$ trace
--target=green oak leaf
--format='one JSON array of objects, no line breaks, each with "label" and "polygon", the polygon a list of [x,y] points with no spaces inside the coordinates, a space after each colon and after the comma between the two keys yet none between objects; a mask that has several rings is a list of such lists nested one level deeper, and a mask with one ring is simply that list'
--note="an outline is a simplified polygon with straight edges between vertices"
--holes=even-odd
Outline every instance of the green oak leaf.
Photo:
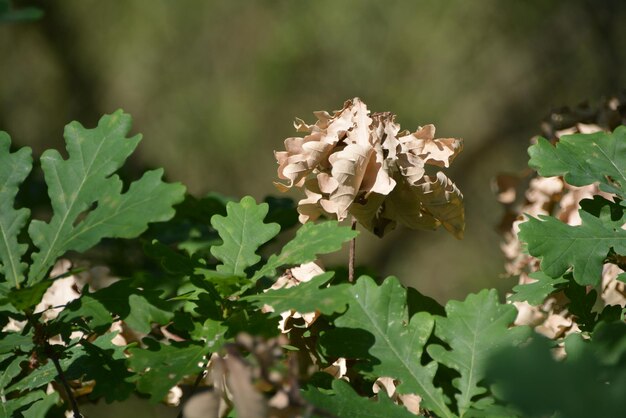
[{"label": "green oak leaf", "polygon": [[3,356],[2,360],[0,360],[0,364],[2,371],[0,374],[0,399],[5,399],[7,394],[10,393],[6,389],[14,378],[19,375],[22,370],[21,363],[27,362],[28,358],[24,355],[16,356],[10,356]]},{"label": "green oak leaf", "polygon": [[[61,368],[69,373],[70,378],[83,378],[87,380],[108,373],[107,379],[124,379],[128,378],[128,373],[122,371],[126,369],[125,362],[124,347],[115,346],[110,342],[117,333],[110,333],[99,337],[91,343],[83,341],[64,350],[63,357],[58,360]],[[33,390],[48,384],[59,377],[52,361],[48,360],[45,364],[39,367],[8,388],[6,392]],[[118,388],[123,388],[114,380],[95,383],[103,385],[102,389],[114,386]],[[101,355],[93,355],[96,348],[107,351],[106,355],[110,357],[105,361]],[[102,390],[96,389],[97,393],[101,394]],[[119,396],[112,393],[108,397]]]},{"label": "green oak leaf", "polygon": [[270,257],[265,265],[256,272],[253,277],[253,281],[261,278],[265,276],[271,276],[275,274],[277,268],[287,265],[295,265],[310,262],[316,259],[318,254],[325,254],[334,252],[339,250],[344,243],[356,237],[359,233],[346,226],[339,226],[337,221],[327,221],[319,223],[307,223],[298,229],[295,238],[285,245],[279,254],[275,254]]},{"label": "green oak leaf", "polygon": [[[435,335],[440,338],[450,346],[450,351],[440,345],[429,345],[427,351],[430,356],[440,363],[459,372],[461,377],[453,379],[453,385],[461,392],[456,395],[458,412],[461,418],[473,405],[475,397],[486,394],[487,388],[478,385],[485,378],[485,371],[489,357],[503,348],[517,345],[528,338],[530,331],[529,327],[519,327],[509,328],[516,318],[517,312],[514,306],[499,303],[496,290],[484,290],[477,294],[471,294],[463,301],[451,301],[446,304],[446,317],[436,316]],[[483,404],[487,403],[484,397],[479,400]]]},{"label": "green oak leaf", "polygon": [[19,287],[24,278],[24,272],[27,265],[20,260],[29,246],[25,244],[19,244],[17,238],[21,230],[25,225],[30,213],[29,209],[23,208],[15,210],[13,206],[15,198],[18,192],[18,188],[31,171],[32,165],[31,148],[23,148],[14,153],[9,153],[10,143],[10,137],[4,132],[0,132],[0,277],[4,276],[4,280],[8,282],[11,287]]},{"label": "green oak leaf", "polygon": [[70,325],[78,324],[80,325],[84,324],[93,331],[101,333],[106,331],[115,320],[107,307],[89,293],[83,293],[80,297],[70,302],[49,325],[49,330],[53,333],[68,337],[74,329]]},{"label": "green oak leaf", "polygon": [[91,343],[87,341],[81,342],[82,355],[77,356],[65,372],[67,378],[72,380],[77,379],[95,381],[95,386],[89,396],[92,400],[103,397],[107,403],[124,400],[128,398],[136,386],[132,382],[134,375],[128,371],[126,363],[125,346],[117,346],[111,341],[118,332],[113,332],[101,336]]},{"label": "green oak leaf", "polygon": [[257,204],[251,196],[245,196],[239,203],[229,202],[226,207],[227,216],[215,215],[211,218],[211,224],[218,232],[223,241],[222,245],[211,247],[211,254],[223,263],[217,266],[217,272],[245,276],[245,269],[259,262],[262,258],[255,253],[259,247],[277,235],[280,230],[280,226],[274,223],[266,224],[263,221],[268,212],[268,203]]},{"label": "green oak leaf", "polygon": [[[351,418],[355,417],[364,418],[410,418],[423,417],[423,415],[415,415],[410,412],[403,406],[396,404],[387,397],[385,391],[381,391],[377,401],[360,396],[352,389],[348,383],[342,380],[334,380],[332,383],[332,394],[328,393],[324,393],[315,388],[311,388],[304,391],[303,396],[311,403],[324,412],[329,413],[338,418]],[[320,418],[330,416],[326,414],[317,415],[314,411],[312,416]]]},{"label": "green oak leaf", "polygon": [[541,259],[541,270],[549,276],[556,278],[560,277],[572,266],[574,279],[581,285],[596,285],[600,282],[603,264],[611,248],[619,254],[626,254],[626,231],[616,226],[615,222],[607,222],[580,209],[579,213],[583,223],[578,226],[571,226],[551,217],[540,215],[539,219],[531,217],[525,222],[520,225],[519,239],[527,243],[528,251],[531,255]]},{"label": "green oak leaf", "polygon": [[133,280],[121,280],[107,287],[92,293],[85,293],[79,298],[71,302],[61,313],[55,321],[61,323],[72,323],[81,318],[87,319],[87,324],[92,328],[104,331],[113,321],[112,313],[134,330],[144,333],[150,333],[152,323],[163,325],[169,322],[174,316],[171,303],[162,299],[160,290],[141,289],[134,285]]},{"label": "green oak leaf", "polygon": [[512,291],[516,292],[507,298],[510,301],[525,301],[532,305],[539,305],[551,294],[564,284],[568,283],[568,280],[562,277],[557,278],[553,278],[540,271],[529,273],[529,277],[536,280],[535,282],[514,286]]},{"label": "green oak leaf", "polygon": [[31,350],[34,345],[33,340],[32,330],[26,330],[21,332],[28,332],[25,336],[21,333],[15,332],[4,333],[0,332],[0,354],[7,353],[15,350],[19,350],[23,352],[27,352]]},{"label": "green oak leaf", "polygon": [[31,286],[13,290],[9,292],[7,299],[15,308],[22,311],[34,307],[38,304],[49,287],[53,284],[53,280],[47,280],[38,283]]},{"label": "green oak leaf", "polygon": [[65,136],[69,158],[64,160],[57,150],[46,150],[40,159],[54,215],[49,223],[37,220],[31,222],[28,231],[33,242],[40,250],[32,255],[33,262],[28,275],[28,283],[33,284],[42,280],[56,259],[69,250],[84,251],[95,245],[103,238],[133,238],[147,229],[149,223],[169,220],[174,214],[173,205],[183,200],[186,187],[179,184],[166,184],[161,180],[163,169],[148,171],[138,180],[131,183],[127,192],[122,193],[123,183],[115,173],[134,150],[141,138],[140,134],[126,139],[131,127],[131,117],[120,110],[113,114],[102,117],[95,129],[85,129],[75,121],[66,126]]},{"label": "green oak leaf", "polygon": [[259,308],[266,304],[272,306],[276,313],[287,311],[291,309],[304,313],[318,311],[323,314],[328,315],[345,310],[347,304],[350,297],[350,291],[351,286],[348,284],[341,284],[328,287],[321,287],[325,284],[334,276],[334,272],[328,272],[320,275],[307,282],[300,283],[299,285],[289,288],[283,288],[275,290],[271,289],[266,292],[241,298],[250,301]]},{"label": "green oak leaf", "polygon": [[218,351],[223,345],[225,341],[224,337],[228,330],[228,329],[222,322],[211,319],[207,319],[203,322],[199,321],[193,321],[193,328],[189,333],[191,337],[194,341],[203,341],[211,351]]},{"label": "green oak leaf", "polygon": [[[19,391],[31,391],[39,388],[55,380],[59,376],[52,361],[48,360],[46,363],[33,370],[31,373],[25,376],[6,389],[6,392]],[[76,358],[82,354],[82,348],[80,345],[76,345],[64,351],[64,357],[58,360],[62,369],[66,370]]]},{"label": "green oak leaf", "polygon": [[[28,411],[38,403],[47,399],[51,395],[47,395],[42,389],[38,391],[29,392],[20,397],[9,399],[0,399],[0,418],[8,418],[23,417],[30,418],[35,417],[31,414],[27,415]],[[42,416],[41,414],[36,417]]]},{"label": "green oak leaf", "polygon": [[32,404],[31,406],[22,413],[23,418],[38,418],[45,417],[48,411],[59,402],[60,396],[58,392],[51,392],[53,393],[47,394],[41,399]]},{"label": "green oak leaf", "polygon": [[201,370],[199,364],[210,349],[204,344],[195,344],[187,342],[166,345],[146,337],[143,341],[147,348],[132,347],[128,350],[130,354],[128,361],[130,368],[140,375],[137,381],[137,388],[140,392],[150,395],[150,401],[154,403],[161,401],[172,387],[176,385],[184,376],[198,374]]},{"label": "green oak leaf", "polygon": [[620,126],[612,133],[599,132],[591,134],[578,134],[563,136],[555,146],[551,145],[546,139],[540,138],[537,143],[529,148],[530,161],[529,166],[537,170],[539,174],[546,177],[555,176],[563,176],[566,182],[575,186],[583,186],[599,182],[600,189],[606,192],[614,193],[623,198],[625,194],[626,180],[626,126]]},{"label": "green oak leaf", "polygon": [[124,318],[124,322],[131,328],[140,332],[148,333],[151,329],[151,324],[155,323],[162,325],[168,323],[173,317],[173,312],[163,303],[157,303],[159,291],[148,294],[131,294],[128,299],[130,310],[129,314]]},{"label": "green oak leaf", "polygon": [[425,365],[421,362],[425,344],[431,335],[434,324],[433,316],[425,312],[419,312],[409,319],[407,305],[407,291],[395,277],[388,277],[379,287],[370,277],[362,276],[350,289],[351,298],[346,313],[335,320],[336,329],[328,332],[320,342],[330,354],[350,358],[368,359],[366,372],[373,377],[387,376],[402,381],[397,388],[398,393],[409,394],[416,394],[422,397],[422,406],[440,417],[455,417],[446,404],[446,399],[441,389],[434,386],[433,381],[437,368],[437,362],[431,362]]},{"label": "green oak leaf", "polygon": [[588,290],[586,286],[582,286],[575,283],[572,283],[564,289],[564,293],[570,301],[567,307],[569,312],[576,317],[576,322],[582,331],[592,331],[596,324],[598,315],[594,310],[597,297],[597,291],[594,289]]}]

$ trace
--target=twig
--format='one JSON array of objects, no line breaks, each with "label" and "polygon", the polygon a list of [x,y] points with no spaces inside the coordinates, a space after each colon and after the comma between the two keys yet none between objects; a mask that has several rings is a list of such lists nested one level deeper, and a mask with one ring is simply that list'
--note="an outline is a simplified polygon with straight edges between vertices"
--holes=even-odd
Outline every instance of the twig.
[{"label": "twig", "polygon": [[71,405],[73,413],[73,418],[83,418],[82,414],[81,414],[76,400],[72,392],[68,382],[62,369],[59,361],[55,354],[46,340],[45,346],[45,350],[46,354],[50,359],[53,363],[57,372],[59,379],[63,386]]},{"label": "twig", "polygon": [[[348,280],[351,284],[354,280],[354,275],[355,255],[355,251],[356,237],[350,241],[349,253],[348,274]],[[352,230],[356,230],[357,221],[356,218],[352,217],[352,221],[351,228]]]},{"label": "twig", "polygon": [[70,402],[73,413],[73,418],[83,418],[83,416],[80,412],[77,402],[73,394],[57,356],[49,343],[47,332],[45,328],[45,325],[36,320],[32,315],[32,311],[28,310],[25,312],[29,323],[30,323],[34,330],[34,342],[37,344],[43,345],[44,353],[53,363],[57,372],[58,377],[63,387]]},{"label": "twig", "polygon": [[181,403],[181,408],[176,418],[183,418],[184,403],[192,397],[197,389],[200,383],[205,376],[207,367],[210,359],[210,354],[207,354],[206,360],[203,363],[201,372],[197,376],[185,401]]}]

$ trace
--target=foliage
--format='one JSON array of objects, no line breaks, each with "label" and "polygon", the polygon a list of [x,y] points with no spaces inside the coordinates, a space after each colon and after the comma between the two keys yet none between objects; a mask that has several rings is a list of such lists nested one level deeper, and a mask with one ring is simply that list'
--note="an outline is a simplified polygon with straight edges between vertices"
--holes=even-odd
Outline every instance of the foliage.
[{"label": "foliage", "polygon": [[[130,117],[120,111],[102,118],[95,129],[86,129],[76,122],[66,126],[67,160],[51,149],[42,155],[41,164],[51,203],[49,220],[31,220],[28,208],[16,208],[20,189],[33,167],[29,149],[11,152],[8,134],[0,134],[0,268],[2,290],[0,356],[0,416],[61,416],[63,400],[75,415],[85,400],[123,401],[135,393],[153,402],[180,403],[174,396],[182,386],[190,395],[182,400],[186,417],[211,410],[213,415],[246,417],[283,416],[348,417],[426,416],[431,417],[618,416],[624,386],[624,329],[622,308],[615,304],[596,310],[597,291],[585,287],[598,285],[603,265],[622,260],[621,227],[624,223],[622,186],[609,166],[621,167],[626,156],[618,151],[626,130],[567,138],[556,148],[542,140],[531,148],[531,164],[541,172],[563,175],[580,185],[600,180],[616,197],[597,196],[581,204],[581,226],[570,226],[552,217],[532,218],[520,227],[530,253],[542,259],[542,269],[530,276],[537,281],[516,287],[511,301],[539,303],[551,294],[562,292],[580,330],[553,344],[532,336],[528,326],[514,326],[518,312],[511,303],[501,303],[495,290],[486,289],[442,306],[392,277],[382,279],[363,275],[351,284],[339,270],[322,270],[318,256],[336,252],[359,234],[336,220],[308,222],[291,234],[298,210],[291,201],[269,198],[261,204],[248,196],[236,201],[212,194],[200,199],[184,196],[184,186],[162,182],[162,170],[149,171],[125,188],[117,172],[138,144],[140,136],[128,137]],[[94,268],[74,268],[60,257],[71,257],[77,267],[90,249],[106,238],[140,238],[146,258],[133,271],[105,274]],[[550,350],[562,341],[567,360],[553,360]],[[589,381],[585,396],[569,402],[567,395],[580,390],[581,381]],[[210,390],[196,395],[197,386],[208,386]],[[436,213],[446,214],[445,201]],[[453,213],[459,202],[448,202]],[[598,157],[601,148],[608,159]]]},{"label": "foliage", "polygon": [[[623,343],[624,327],[624,303],[620,296],[624,285],[619,280],[624,264],[623,226],[626,221],[622,204],[625,192],[621,169],[626,163],[625,143],[626,127],[622,126],[610,132],[588,127],[596,132],[584,134],[562,135],[554,145],[542,138],[529,148],[530,164],[542,176],[563,176],[561,181],[575,190],[582,187],[595,193],[592,199],[579,199],[578,217],[541,215],[537,218],[530,216],[520,226],[519,238],[525,242],[528,253],[537,258],[538,262],[529,261],[526,266],[541,268],[527,275],[532,281],[515,287],[510,300],[518,302],[526,301],[533,305],[552,305],[556,311],[548,317],[567,330],[555,334],[543,332],[556,340],[536,339],[522,348],[504,350],[492,358],[488,376],[496,384],[497,392],[526,416],[561,416],[565,417],[602,416],[619,416],[622,408],[621,401],[616,394],[624,388],[622,359],[626,350]],[[583,396],[571,396],[580,391],[580,382],[586,382]],[[573,214],[575,209],[565,208]],[[554,360],[554,352],[560,360]]]}]

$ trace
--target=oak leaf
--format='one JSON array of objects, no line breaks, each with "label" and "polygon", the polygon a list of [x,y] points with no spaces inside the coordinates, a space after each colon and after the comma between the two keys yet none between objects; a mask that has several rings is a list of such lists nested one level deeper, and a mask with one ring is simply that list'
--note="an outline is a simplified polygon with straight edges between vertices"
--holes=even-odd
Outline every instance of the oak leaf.
[{"label": "oak leaf", "polygon": [[454,138],[435,138],[435,125],[425,125],[414,132],[402,131],[390,112],[370,113],[366,105],[358,97],[345,102],[344,107],[331,115],[327,112],[314,112],[318,120],[312,126],[297,118],[295,125],[297,131],[309,133],[303,138],[286,138],[285,151],[275,152],[278,165],[278,178],[287,183],[275,182],[281,192],[296,187],[304,189],[306,197],[298,202],[299,222],[314,221],[322,215],[341,221],[352,215],[367,229],[382,237],[399,223],[414,229],[435,229],[441,225],[458,238],[463,237],[464,213],[462,195],[456,186],[439,170],[448,167],[462,149],[462,140]]}]

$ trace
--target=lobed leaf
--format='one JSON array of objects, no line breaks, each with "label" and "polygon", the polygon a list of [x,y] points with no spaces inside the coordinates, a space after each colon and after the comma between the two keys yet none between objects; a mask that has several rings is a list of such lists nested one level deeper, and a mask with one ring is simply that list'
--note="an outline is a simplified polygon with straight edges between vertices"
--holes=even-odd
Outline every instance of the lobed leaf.
[{"label": "lobed leaf", "polygon": [[60,399],[60,396],[58,392],[53,392],[49,394],[44,394],[42,398],[34,403],[27,409],[22,413],[23,418],[36,418],[45,417],[48,411],[58,403]]},{"label": "lobed leaf", "polygon": [[[35,412],[44,408],[48,405],[50,397],[54,397],[54,395],[48,395],[42,390],[27,393],[23,396],[10,399],[4,399],[0,400],[0,418],[14,418],[18,416],[26,418],[38,418],[43,415],[34,415],[33,413],[29,413],[31,410]],[[45,402],[44,405],[36,406],[41,402]]]},{"label": "lobed leaf", "polygon": [[0,132],[0,277],[4,276],[4,280],[8,282],[11,287],[19,288],[24,278],[23,276],[27,265],[20,260],[28,248],[27,244],[19,244],[17,238],[29,216],[30,212],[27,208],[14,209],[13,205],[20,185],[30,173],[32,166],[31,148],[23,148],[14,153],[10,153],[10,137],[4,132]]},{"label": "lobed leaf", "polygon": [[510,301],[525,301],[532,305],[539,305],[551,294],[556,291],[558,286],[565,284],[569,281],[563,277],[553,278],[540,271],[529,273],[529,277],[536,280],[535,282],[514,286],[512,291],[516,292],[507,298]]},{"label": "lobed leaf", "polygon": [[22,311],[33,307],[38,304],[49,287],[54,283],[51,279],[47,281],[41,282],[31,286],[13,290],[8,294],[7,299],[15,308]]},{"label": "lobed leaf", "polygon": [[135,386],[132,382],[134,378],[133,374],[129,372],[126,363],[125,346],[119,346],[113,343],[112,339],[118,333],[114,332],[101,336],[93,342],[81,341],[81,355],[76,357],[65,373],[68,379],[76,380],[95,381],[95,385],[89,396],[92,400],[103,397],[107,403],[124,400],[128,398],[133,391]]},{"label": "lobed leaf", "polygon": [[[21,392],[34,390],[46,385],[57,378],[58,374],[52,361],[48,361],[48,362],[32,371],[32,372],[13,384],[8,389],[7,387],[6,392],[19,391]],[[80,346],[75,346],[65,351],[66,357],[59,360],[59,364],[63,370],[70,366],[75,357],[80,354]]]},{"label": "lobed leaf", "polygon": [[142,178],[132,183],[126,193],[122,193],[123,183],[115,173],[135,149],[140,139],[140,135],[126,138],[131,126],[131,117],[120,110],[113,114],[102,117],[95,129],[86,129],[76,122],[67,124],[64,135],[67,143],[68,159],[64,160],[56,150],[47,150],[40,158],[54,215],[49,223],[36,220],[31,223],[28,230],[33,242],[40,249],[32,255],[33,262],[28,277],[29,285],[40,281],[57,258],[69,250],[84,251],[96,244],[103,238],[132,238],[144,231],[150,222],[166,221],[174,215],[173,205],[183,200],[185,189],[181,184],[166,184],[161,181],[163,170],[147,171]]},{"label": "lobed leaf", "polygon": [[[350,418],[354,417],[365,418],[386,418],[390,417],[399,418],[410,418],[423,417],[423,415],[415,415],[408,411],[404,406],[398,405],[393,402],[386,396],[384,391],[382,391],[377,401],[359,396],[350,386],[348,383],[342,380],[334,380],[332,383],[332,394],[324,393],[315,388],[311,388],[305,391],[303,395],[310,402],[323,411],[329,413],[338,418]],[[328,416],[327,414],[320,414],[318,415],[314,413],[313,416],[322,418]]]},{"label": "lobed leaf", "polygon": [[10,332],[6,333],[0,332],[0,354],[7,353],[15,350],[19,350],[23,352],[28,352],[34,347],[32,330],[26,330],[24,336],[22,333],[14,332]]},{"label": "lobed leaf", "polygon": [[320,223],[307,223],[298,229],[295,238],[285,245],[279,254],[275,254],[270,257],[265,265],[258,270],[253,277],[253,281],[265,276],[271,276],[275,274],[277,268],[287,265],[293,265],[307,263],[315,260],[318,254],[325,254],[338,251],[344,243],[352,239],[358,235],[358,232],[353,230],[349,227],[339,226],[337,221],[329,221]]},{"label": "lobed leaf", "polygon": [[73,301],[64,309],[56,320],[57,323],[71,323],[80,318],[84,318],[92,329],[106,329],[113,321],[113,315],[124,321],[131,329],[144,333],[150,333],[152,323],[163,325],[170,321],[174,315],[171,304],[163,299],[160,291],[137,288],[131,280],[121,280],[111,285],[93,293],[85,293],[79,298]]},{"label": "lobed leaf", "polygon": [[519,238],[526,243],[530,254],[541,259],[541,270],[551,277],[556,278],[561,277],[571,266],[574,278],[580,285],[595,285],[600,282],[604,261],[611,249],[620,254],[626,254],[626,232],[614,223],[596,217],[580,209],[580,216],[583,223],[579,226],[571,226],[552,217],[542,216],[537,219],[529,216],[528,221],[520,224]]},{"label": "lobed leaf", "polygon": [[[351,358],[369,359],[367,373],[376,377],[385,376],[401,380],[400,384],[397,388],[398,393],[409,394],[416,394],[422,397],[421,406],[432,411],[439,417],[455,417],[446,404],[446,400],[442,390],[434,386],[433,381],[437,368],[437,362],[431,362],[423,366],[421,360],[425,345],[431,334],[434,324],[434,318],[426,312],[419,312],[409,319],[407,308],[407,292],[395,277],[387,278],[379,287],[371,278],[363,276],[350,289],[351,298],[347,312],[335,320],[336,329],[328,332],[322,342],[334,355]],[[371,340],[366,335],[372,335]]]},{"label": "lobed leaf", "polygon": [[[505,347],[515,346],[528,338],[530,331],[528,327],[519,327],[509,328],[516,318],[517,312],[514,306],[499,304],[496,290],[484,290],[479,293],[469,295],[465,301],[449,301],[446,306],[446,317],[436,317],[435,334],[450,346],[450,351],[440,345],[430,345],[427,350],[431,357],[440,363],[459,372],[461,377],[454,379],[452,383],[460,392],[456,397],[459,416],[463,417],[472,407],[477,396],[483,395],[487,392],[486,388],[478,385],[484,378],[488,360],[492,355]],[[484,406],[487,402],[484,397],[479,400]]]},{"label": "lobed leaf", "polygon": [[211,254],[223,263],[216,268],[218,272],[241,276],[245,276],[245,269],[259,262],[261,258],[255,253],[259,247],[277,235],[281,227],[275,223],[265,224],[263,221],[268,212],[268,203],[257,204],[251,196],[245,196],[239,203],[229,202],[226,207],[227,216],[216,215],[211,218],[211,224],[218,232],[223,241],[222,245],[211,247]]},{"label": "lobed leaf", "polygon": [[563,176],[566,182],[575,186],[583,186],[599,182],[600,189],[606,192],[614,193],[623,198],[625,194],[626,180],[626,126],[619,126],[613,133],[599,132],[591,134],[579,134],[563,136],[554,147],[546,139],[540,138],[537,143],[529,148],[530,161],[529,166],[537,170],[539,174],[546,177],[555,176]]},{"label": "lobed leaf", "polygon": [[350,298],[350,284],[341,284],[328,287],[321,287],[325,284],[334,276],[334,272],[327,272],[316,277],[309,281],[290,288],[271,289],[266,292],[241,298],[244,300],[249,300],[259,308],[266,304],[272,306],[275,312],[279,313],[286,311],[293,310],[304,313],[318,311],[323,314],[328,315],[345,310],[347,304]]},{"label": "lobed leaf", "polygon": [[161,401],[170,389],[178,383],[184,376],[195,374],[201,371],[199,364],[208,351],[208,347],[204,344],[198,345],[187,343],[174,343],[170,345],[162,344],[150,338],[146,338],[142,341],[146,344],[146,349],[138,348],[129,348],[130,357],[128,361],[130,368],[140,375],[137,381],[137,389],[141,392],[150,395],[150,400],[155,403]]}]

